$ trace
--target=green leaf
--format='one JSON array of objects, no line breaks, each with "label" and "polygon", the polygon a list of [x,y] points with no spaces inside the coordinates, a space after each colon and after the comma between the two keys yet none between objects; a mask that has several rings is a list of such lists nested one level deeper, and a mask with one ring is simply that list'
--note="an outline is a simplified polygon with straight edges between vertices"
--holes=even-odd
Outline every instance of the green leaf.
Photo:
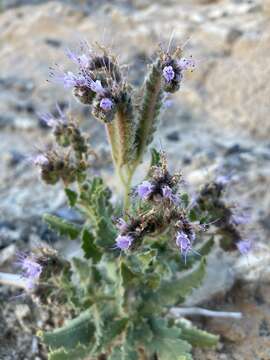
[{"label": "green leaf", "polygon": [[74,207],[77,201],[78,195],[76,192],[68,188],[65,188],[65,192],[67,196],[69,204],[70,207]]},{"label": "green leaf", "polygon": [[155,261],[156,259],[157,254],[157,250],[156,249],[153,249],[146,251],[136,254],[136,257],[139,263],[141,271],[144,272],[147,270],[151,263]]},{"label": "green leaf", "polygon": [[105,352],[107,348],[113,340],[121,334],[125,329],[129,320],[128,318],[124,318],[115,320],[109,321],[107,321],[107,327],[106,325],[102,336],[102,348],[103,348]]},{"label": "green leaf", "polygon": [[199,218],[195,210],[196,209],[191,209],[189,213],[189,220],[192,222],[196,222]]},{"label": "green leaf", "polygon": [[79,235],[81,230],[79,227],[74,224],[67,221],[59,217],[49,214],[45,214],[43,218],[45,222],[49,225],[50,228],[58,232],[59,234],[63,236],[67,236],[72,240],[76,239]]},{"label": "green leaf", "polygon": [[161,166],[161,157],[160,152],[159,152],[154,148],[152,148],[151,151],[151,166]]},{"label": "green leaf", "polygon": [[96,230],[96,239],[95,241],[98,246],[107,248],[107,250],[112,248],[110,247],[114,245],[115,239],[117,235],[116,230],[113,226],[110,219],[109,221],[103,217],[99,219]]},{"label": "green leaf", "polygon": [[123,262],[121,262],[120,272],[122,279],[123,286],[126,288],[131,285],[132,282],[137,278],[136,274],[132,272],[130,268]]},{"label": "green leaf", "polygon": [[117,346],[116,348],[115,346],[112,352],[108,357],[108,360],[138,360],[139,358],[138,353],[135,351],[129,348],[127,348],[124,346]]},{"label": "green leaf", "polygon": [[80,281],[80,285],[83,284],[89,284],[89,283],[91,280],[91,275],[92,265],[91,261],[89,261],[79,258],[73,257],[72,260],[73,265],[76,273],[78,276]]},{"label": "green leaf", "polygon": [[95,244],[95,238],[93,234],[86,228],[84,228],[82,232],[82,237],[81,246],[84,252],[84,257],[87,259],[92,259],[94,264],[100,261],[102,255],[98,248]]},{"label": "green leaf", "polygon": [[67,350],[63,348],[61,348],[56,350],[49,353],[48,356],[48,360],[83,360],[87,358],[91,352],[91,347],[87,347],[80,345],[79,345],[74,349]]},{"label": "green leaf", "polygon": [[216,346],[219,340],[219,336],[215,335],[199,329],[192,325],[191,322],[184,319],[180,319],[176,324],[181,330],[181,338],[185,340],[191,344],[192,346],[205,347],[211,347]]},{"label": "green leaf", "polygon": [[46,332],[40,334],[44,343],[53,349],[64,347],[66,350],[75,348],[79,344],[89,344],[94,335],[95,329],[93,322],[92,316],[89,310],[86,310],[77,317],[73,319],[68,321],[64,326],[55,330],[51,332]]},{"label": "green leaf", "polygon": [[156,319],[151,319],[151,326],[153,333],[153,338],[148,345],[148,349],[151,354],[157,353],[159,360],[169,360],[190,359],[190,355],[191,347],[189,343],[181,339],[181,330],[175,327],[168,327],[164,320],[154,318]]},{"label": "green leaf", "polygon": [[188,207],[189,203],[189,195],[187,193],[183,193],[181,196],[181,201],[185,208]]},{"label": "green leaf", "polygon": [[202,258],[198,267],[179,278],[174,279],[170,281],[166,281],[162,283],[160,287],[157,291],[154,297],[153,301],[157,301],[164,306],[174,305],[184,301],[186,296],[190,294],[194,288],[197,288],[201,284],[205,274],[206,266],[206,262],[205,258]]}]

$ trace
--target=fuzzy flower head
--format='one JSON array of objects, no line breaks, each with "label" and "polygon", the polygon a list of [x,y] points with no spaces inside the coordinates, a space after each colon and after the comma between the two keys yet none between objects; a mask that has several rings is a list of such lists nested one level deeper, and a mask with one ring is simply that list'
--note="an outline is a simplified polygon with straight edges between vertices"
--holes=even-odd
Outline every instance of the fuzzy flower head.
[{"label": "fuzzy flower head", "polygon": [[35,166],[46,166],[49,162],[48,158],[43,154],[39,154],[31,158],[32,161]]},{"label": "fuzzy flower head", "polygon": [[176,244],[179,249],[181,254],[184,258],[186,264],[186,260],[187,256],[190,252],[199,254],[192,248],[192,243],[195,239],[195,233],[193,232],[191,232],[190,236],[184,232],[182,231],[178,231],[176,235]]},{"label": "fuzzy flower head", "polygon": [[86,69],[89,65],[91,60],[90,56],[89,56],[84,53],[80,55],[75,52],[71,51],[70,49],[66,49],[66,54],[68,58],[82,69]]},{"label": "fuzzy flower head", "polygon": [[185,258],[186,259],[187,254],[190,252],[192,247],[191,242],[187,235],[183,232],[181,231],[177,233],[176,240],[176,244],[178,248],[179,248],[181,253]]},{"label": "fuzzy flower head", "polygon": [[245,225],[251,222],[251,215],[249,211],[245,210],[241,211],[237,210],[235,211],[233,211],[233,213],[231,217],[231,223],[236,226],[241,225]]},{"label": "fuzzy flower head", "polygon": [[153,185],[148,181],[144,181],[139,185],[138,185],[137,189],[137,193],[139,197],[143,200],[145,200],[152,194],[153,190]]},{"label": "fuzzy flower head", "polygon": [[54,82],[56,83],[64,86],[64,88],[81,87],[89,87],[89,81],[88,76],[84,75],[75,75],[74,73],[70,71],[66,72],[60,69],[56,69],[58,70],[51,70],[50,75]]},{"label": "fuzzy flower head", "polygon": [[90,79],[89,80],[89,85],[91,90],[96,93],[100,95],[103,95],[105,90],[104,89],[101,83],[102,82],[98,80],[94,81]]},{"label": "fuzzy flower head", "polygon": [[26,280],[26,284],[28,289],[32,289],[38,281],[41,275],[42,271],[42,266],[38,263],[36,258],[34,254],[28,254],[22,253],[18,255],[18,260],[17,264],[21,267],[22,273],[22,277]]},{"label": "fuzzy flower head", "polygon": [[128,250],[132,244],[134,240],[132,236],[128,235],[119,235],[116,239],[116,248],[120,249],[121,250]]},{"label": "fuzzy flower head", "polygon": [[57,117],[53,116],[50,112],[44,113],[40,113],[39,115],[41,120],[48,126],[55,129],[58,125],[67,124],[68,121],[66,116],[58,104],[56,102],[56,107],[58,114],[58,116]]},{"label": "fuzzy flower head", "polygon": [[122,233],[127,230],[128,226],[127,222],[122,218],[118,218],[116,222],[116,226],[119,230]]},{"label": "fuzzy flower head", "polygon": [[252,249],[253,245],[251,241],[252,240],[242,240],[238,242],[237,243],[236,245],[239,251],[242,255],[247,255]]},{"label": "fuzzy flower head", "polygon": [[101,98],[100,104],[100,108],[106,112],[110,111],[112,109],[113,105],[113,101],[111,99],[107,98],[103,98],[102,100]]},{"label": "fuzzy flower head", "polygon": [[166,185],[162,187],[162,194],[163,198],[169,199],[172,203],[176,204],[178,202],[178,198],[177,197],[173,192],[171,188],[167,185]]},{"label": "fuzzy flower head", "polygon": [[163,69],[163,76],[168,83],[172,81],[174,79],[175,75],[175,73],[172,66],[165,66]]}]

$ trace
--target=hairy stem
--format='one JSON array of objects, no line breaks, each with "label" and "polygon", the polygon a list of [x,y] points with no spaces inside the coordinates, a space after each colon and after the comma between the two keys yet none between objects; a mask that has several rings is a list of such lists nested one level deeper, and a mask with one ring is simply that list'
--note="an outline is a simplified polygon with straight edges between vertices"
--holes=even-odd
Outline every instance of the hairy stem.
[{"label": "hairy stem", "polygon": [[148,78],[145,83],[144,88],[144,93],[138,121],[138,127],[136,133],[136,158],[134,164],[134,168],[136,168],[140,162],[142,158],[145,151],[147,145],[151,143],[153,138],[153,135],[156,129],[158,116],[162,103],[162,76],[160,68],[160,62],[159,60],[154,64],[152,65],[149,74]]}]

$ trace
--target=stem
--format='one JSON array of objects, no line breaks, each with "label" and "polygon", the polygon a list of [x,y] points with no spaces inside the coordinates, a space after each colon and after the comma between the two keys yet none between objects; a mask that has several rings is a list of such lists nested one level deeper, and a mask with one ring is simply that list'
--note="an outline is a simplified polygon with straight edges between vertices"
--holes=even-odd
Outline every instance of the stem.
[{"label": "stem", "polygon": [[113,122],[109,124],[106,124],[106,130],[109,141],[111,148],[111,152],[114,165],[114,166],[117,171],[118,167],[118,156],[119,158],[118,149],[118,143],[117,145],[118,139],[117,130],[115,121],[111,121]]},{"label": "stem", "polygon": [[199,316],[214,317],[226,318],[241,319],[242,317],[242,313],[238,312],[229,312],[217,311],[209,310],[197,307],[183,308],[174,307],[170,309],[170,313],[175,316],[177,317],[186,316],[201,315]]},{"label": "stem", "polygon": [[146,148],[148,144],[152,141],[154,133],[156,129],[158,116],[162,103],[162,96],[163,92],[162,87],[162,78],[160,66],[160,62],[159,59],[156,63],[152,64],[149,74],[144,86],[144,94],[140,111],[138,122],[138,127],[136,133],[136,137],[137,151],[134,163],[134,167],[137,167],[137,164],[140,163]]},{"label": "stem", "polygon": [[134,172],[135,171],[131,172],[129,170],[128,174],[127,179],[124,186],[125,186],[124,200],[123,209],[125,211],[127,211],[130,205],[130,191],[132,179]]}]

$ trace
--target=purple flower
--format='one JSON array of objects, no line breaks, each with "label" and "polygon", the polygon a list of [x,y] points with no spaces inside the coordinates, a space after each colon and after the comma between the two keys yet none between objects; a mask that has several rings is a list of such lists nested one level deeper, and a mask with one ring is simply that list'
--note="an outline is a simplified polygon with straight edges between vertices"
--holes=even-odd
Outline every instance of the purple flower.
[{"label": "purple flower", "polygon": [[137,193],[140,198],[144,200],[145,200],[150,196],[153,191],[154,186],[148,181],[144,181],[139,185],[138,185],[137,189]]},{"label": "purple flower", "polygon": [[113,105],[113,103],[111,99],[107,98],[103,98],[100,102],[100,108],[104,110],[106,112],[111,110]]},{"label": "purple flower", "polygon": [[37,261],[36,257],[32,254],[21,253],[18,255],[18,259],[17,264],[21,266],[22,272],[22,277],[26,280],[26,284],[28,289],[32,289],[39,279],[42,272],[42,267]]},{"label": "purple flower", "polygon": [[33,164],[37,166],[42,166],[48,164],[49,160],[48,159],[45,155],[41,154],[37,154],[39,155],[34,156],[32,159]]},{"label": "purple flower", "polygon": [[68,58],[81,68],[84,69],[88,67],[91,60],[90,57],[89,57],[86,55],[85,54],[79,55],[69,49],[66,49],[66,54]]},{"label": "purple flower", "polygon": [[63,85],[66,88],[76,87],[80,87],[85,86],[90,87],[89,80],[87,76],[83,75],[76,75],[70,71],[66,72],[63,71],[59,69],[57,71],[51,70],[50,75],[56,83]]},{"label": "purple flower", "polygon": [[176,238],[176,244],[180,250],[181,253],[184,257],[186,263],[186,258],[188,253],[191,251],[192,247],[190,239],[188,237],[185,233],[181,231],[182,232],[178,232]]},{"label": "purple flower", "polygon": [[237,226],[240,225],[244,225],[248,224],[251,220],[251,214],[249,212],[245,211],[241,212],[243,213],[237,212],[239,213],[235,212],[232,216],[231,219],[231,223]]},{"label": "purple flower", "polygon": [[179,66],[181,70],[193,70],[195,68],[196,64],[194,60],[190,56],[189,60],[188,58],[183,58],[178,61],[178,66]]},{"label": "purple flower", "polygon": [[122,232],[123,232],[127,230],[128,226],[127,222],[123,219],[122,218],[118,218],[116,223],[116,227]]},{"label": "purple flower", "polygon": [[130,246],[131,246],[134,239],[129,235],[119,235],[116,239],[116,247],[122,250],[128,250]]},{"label": "purple flower", "polygon": [[220,175],[215,179],[215,183],[216,183],[222,186],[227,186],[225,185],[229,184],[230,180],[231,180],[229,176],[225,175]]},{"label": "purple flower", "polygon": [[66,116],[61,109],[57,103],[56,102],[56,107],[59,115],[60,116],[56,118],[50,113],[42,113],[38,114],[41,120],[48,126],[54,128],[56,128],[57,125],[67,123],[67,119]]},{"label": "purple flower", "polygon": [[165,66],[163,69],[163,75],[166,81],[166,82],[170,82],[174,79],[175,75],[175,73],[172,66]]},{"label": "purple flower", "polygon": [[104,94],[104,89],[100,81],[98,80],[94,81],[90,79],[89,80],[89,85],[92,91],[96,92],[97,94],[102,95]]},{"label": "purple flower", "polygon": [[173,193],[172,189],[168,186],[166,185],[162,187],[162,196],[165,198],[169,199],[171,202],[176,203],[178,202],[178,199],[176,195],[174,194]]},{"label": "purple flower", "polygon": [[252,244],[251,240],[242,240],[238,242],[237,241],[236,245],[239,251],[242,255],[247,255],[252,249],[253,244]]},{"label": "purple flower", "polygon": [[189,252],[197,253],[199,255],[192,247],[192,243],[195,239],[195,233],[192,231],[189,235],[182,231],[179,231],[176,236],[176,244],[177,246],[180,250],[181,254],[184,258],[186,264],[186,259]]}]

